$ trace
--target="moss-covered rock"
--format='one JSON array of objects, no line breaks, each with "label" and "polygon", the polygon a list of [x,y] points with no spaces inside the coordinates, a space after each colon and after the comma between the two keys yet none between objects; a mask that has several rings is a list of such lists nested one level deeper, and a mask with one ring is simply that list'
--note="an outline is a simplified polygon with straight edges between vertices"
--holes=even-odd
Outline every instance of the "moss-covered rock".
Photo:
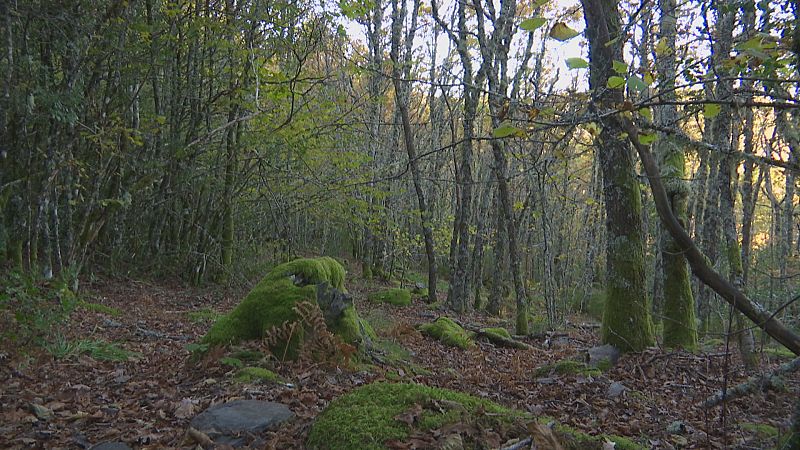
[{"label": "moss-covered rock", "polygon": [[[462,393],[415,384],[381,382],[360,387],[333,401],[317,418],[309,434],[306,447],[313,450],[347,450],[354,449],[379,450],[388,448],[390,443],[402,443],[411,436],[419,437],[452,424],[465,424],[461,429],[473,430],[460,433],[464,445],[457,448],[487,448],[486,442],[474,441],[479,429],[490,429],[499,434],[505,439],[528,436],[524,426],[534,420],[546,424],[553,421],[545,417],[537,419],[526,413],[506,408],[493,402]],[[556,423],[554,427],[555,435],[565,448],[571,450],[601,450],[605,441],[615,442],[617,450],[640,450],[646,448],[627,438],[608,435],[592,436]]]},{"label": "moss-covered rock", "polygon": [[267,369],[260,367],[244,367],[237,372],[236,376],[236,380],[244,383],[265,382],[280,382],[281,380],[277,374]]},{"label": "moss-covered rock", "polygon": [[506,339],[512,339],[511,335],[506,328],[498,327],[488,327],[490,328],[485,328],[481,330],[484,334],[491,335]]},{"label": "moss-covered rock", "polygon": [[411,292],[406,289],[400,288],[392,288],[374,293],[369,296],[369,301],[387,303],[397,306],[408,306],[412,304],[411,296]]},{"label": "moss-covered rock", "polygon": [[[360,347],[366,340],[367,330],[353,307],[351,298],[345,294],[344,283],[345,270],[335,259],[327,257],[298,259],[275,267],[259,282],[233,311],[219,318],[200,343],[211,346],[235,344],[244,341],[262,339],[266,332],[285,323],[300,322],[296,307],[301,302],[315,303],[321,307],[328,329],[339,336],[347,343]],[[294,330],[289,338],[276,344],[271,349],[274,354],[290,359],[295,358],[306,331],[303,324]]]},{"label": "moss-covered rock", "polygon": [[599,376],[603,372],[598,368],[592,367],[582,362],[571,360],[563,360],[555,363],[546,365],[541,367],[536,370],[535,375],[540,377],[555,373],[561,375],[572,375],[595,376]]},{"label": "moss-covered rock", "polygon": [[419,325],[419,329],[422,333],[437,339],[447,345],[466,349],[473,345],[472,335],[451,319],[446,317],[440,317],[432,323]]},{"label": "moss-covered rock", "polygon": [[[307,447],[314,450],[348,450],[352,449],[377,450],[386,448],[385,443],[391,440],[403,441],[416,430],[433,430],[458,421],[465,415],[475,415],[479,410],[484,412],[482,417],[495,422],[488,427],[498,430],[515,419],[526,415],[503,407],[492,402],[457,392],[414,384],[373,383],[359,388],[333,401],[318,417],[309,434]],[[395,418],[417,406],[421,406],[413,426]],[[424,407],[436,402],[438,407]]]}]

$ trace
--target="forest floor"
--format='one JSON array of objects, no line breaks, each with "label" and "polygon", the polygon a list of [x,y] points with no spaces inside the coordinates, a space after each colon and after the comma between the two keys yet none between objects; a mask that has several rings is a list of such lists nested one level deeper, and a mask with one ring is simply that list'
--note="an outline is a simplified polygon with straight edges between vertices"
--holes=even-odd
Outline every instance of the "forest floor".
[{"label": "forest floor", "polygon": [[[192,363],[187,345],[198,341],[210,327],[209,311],[227,312],[237,304],[243,292],[189,288],[175,284],[116,279],[92,282],[84,287],[84,300],[120,310],[120,315],[80,309],[73,313],[70,325],[62,331],[69,357],[54,358],[53,351],[19,357],[10,349],[0,348],[0,448],[85,448],[103,441],[123,441],[135,448],[192,447],[185,437],[190,418],[214,403],[236,398],[255,398],[286,403],[297,415],[287,426],[263,436],[265,448],[301,448],[315,417],[333,399],[358,386],[382,379],[409,381],[466,392],[538,415],[545,415],[590,434],[606,433],[628,436],[651,448],[768,448],[776,446],[775,430],[784,434],[789,425],[793,401],[800,393],[800,374],[786,378],[786,391],[759,393],[707,410],[698,405],[727,382],[729,387],[748,378],[735,355],[727,356],[722,346],[696,353],[666,352],[656,349],[621,357],[618,365],[596,378],[573,375],[535,376],[537,367],[576,356],[599,343],[599,328],[587,320],[574,318],[559,335],[529,337],[530,350],[504,349],[482,342],[468,350],[447,347],[417,332],[414,327],[444,314],[417,301],[407,309],[367,302],[365,294],[381,286],[350,277],[348,284],[360,315],[370,320],[380,335],[410,351],[404,367],[374,367],[370,372],[308,363],[276,363],[275,369],[289,384],[243,384],[232,379],[233,368],[222,364]],[[115,362],[102,357],[102,350],[88,344],[73,352],[65,342],[113,342],[130,353]],[[498,326],[498,320],[474,314],[458,317],[462,322]],[[608,394],[610,383],[620,382],[628,389],[616,398]],[[768,371],[782,361],[763,355],[760,371]],[[670,425],[683,425],[677,435],[667,432]]]}]

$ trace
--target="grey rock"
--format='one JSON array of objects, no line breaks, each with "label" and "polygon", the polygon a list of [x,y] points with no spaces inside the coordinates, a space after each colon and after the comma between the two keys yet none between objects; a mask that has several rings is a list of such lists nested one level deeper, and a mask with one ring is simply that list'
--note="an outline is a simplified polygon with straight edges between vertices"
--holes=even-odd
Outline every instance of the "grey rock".
[{"label": "grey rock", "polygon": [[683,434],[687,432],[687,426],[683,421],[677,420],[671,423],[667,428],[667,432],[670,434]]},{"label": "grey rock", "polygon": [[259,433],[263,431],[276,428],[281,424],[292,418],[294,414],[289,408],[282,404],[255,400],[237,400],[212,406],[191,420],[191,427],[203,432],[218,444],[227,444],[235,447],[246,444],[243,435]]},{"label": "grey rock", "polygon": [[621,352],[614,346],[608,344],[591,348],[585,353],[585,362],[593,367],[597,367],[604,361],[608,361],[612,367],[616,364],[621,354]]},{"label": "grey rock", "polygon": [[629,389],[621,383],[617,382],[613,382],[609,385],[607,393],[610,398],[615,398],[619,396],[627,390]]},{"label": "grey rock", "polygon": [[123,442],[111,442],[109,441],[92,446],[89,450],[132,450],[130,446]]},{"label": "grey rock", "polygon": [[351,296],[345,293],[339,291],[328,284],[324,282],[317,285],[317,302],[327,323],[330,325],[334,324],[338,318],[342,315],[347,308],[353,305],[353,300]]}]

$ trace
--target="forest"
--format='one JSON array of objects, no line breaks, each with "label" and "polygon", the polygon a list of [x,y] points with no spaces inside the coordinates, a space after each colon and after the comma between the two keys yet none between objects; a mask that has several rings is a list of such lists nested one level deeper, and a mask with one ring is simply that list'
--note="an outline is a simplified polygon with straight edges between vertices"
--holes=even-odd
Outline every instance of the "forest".
[{"label": "forest", "polygon": [[0,0],[0,448],[168,448],[449,449],[679,449],[683,448],[800,449],[800,41],[799,0]]}]

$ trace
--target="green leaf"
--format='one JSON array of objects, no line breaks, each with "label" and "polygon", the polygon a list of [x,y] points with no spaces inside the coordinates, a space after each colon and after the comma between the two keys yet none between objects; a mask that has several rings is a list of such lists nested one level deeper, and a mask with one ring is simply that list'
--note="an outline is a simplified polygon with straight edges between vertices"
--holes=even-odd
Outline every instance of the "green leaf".
[{"label": "green leaf", "polygon": [[611,76],[613,77],[609,77],[607,84],[608,88],[614,89],[622,87],[625,83],[625,79],[621,77],[617,76]]},{"label": "green leaf", "polygon": [[638,138],[640,143],[645,145],[649,145],[653,143],[657,138],[657,134],[655,133],[650,133],[646,134],[639,134]]},{"label": "green leaf", "polygon": [[717,104],[709,103],[705,105],[703,114],[706,119],[710,119],[716,117],[720,113],[721,109],[721,105]]},{"label": "green leaf", "polygon": [[655,51],[657,56],[663,56],[667,55],[670,50],[670,48],[665,37],[663,37],[657,41],[655,48]]},{"label": "green leaf", "polygon": [[492,134],[494,138],[504,138],[512,136],[524,136],[524,131],[514,126],[508,121],[505,121],[498,126],[498,127],[494,129]]},{"label": "green leaf", "polygon": [[648,85],[641,78],[637,76],[631,76],[627,81],[627,85],[629,88],[638,92],[642,92],[647,89]]},{"label": "green leaf", "polygon": [[612,63],[612,68],[616,73],[621,74],[626,74],[628,70],[628,65],[622,61],[614,60]]},{"label": "green leaf", "polygon": [[550,37],[559,41],[566,41],[571,39],[580,34],[581,33],[573,29],[572,29],[563,22],[559,22],[554,25],[551,29],[549,35]]},{"label": "green leaf", "polygon": [[526,31],[532,32],[544,25],[548,21],[544,18],[540,17],[534,17],[525,20],[521,22],[520,27],[521,28]]},{"label": "green leaf", "polygon": [[734,47],[739,50],[764,50],[764,48],[761,37],[757,36],[752,38],[747,41],[736,44]]},{"label": "green leaf", "polygon": [[576,57],[566,59],[566,64],[570,69],[574,69],[589,68],[589,63],[582,58]]},{"label": "green leaf", "polygon": [[647,119],[652,121],[653,117],[652,112],[650,108],[642,108],[638,110],[638,111],[641,116]]}]

